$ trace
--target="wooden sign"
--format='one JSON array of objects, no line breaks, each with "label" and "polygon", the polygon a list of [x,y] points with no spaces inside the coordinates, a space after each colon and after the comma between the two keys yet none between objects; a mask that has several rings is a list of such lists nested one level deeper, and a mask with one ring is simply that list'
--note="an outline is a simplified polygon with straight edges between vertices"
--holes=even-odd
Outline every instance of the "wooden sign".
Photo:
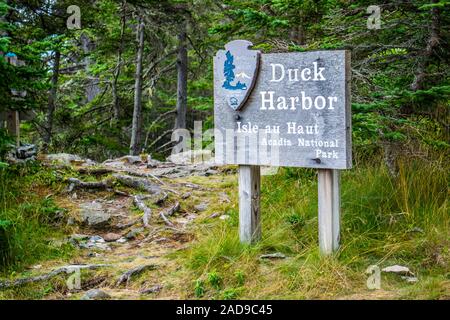
[{"label": "wooden sign", "polygon": [[319,168],[319,221],[323,221],[321,228],[321,250],[328,253],[337,248],[339,215],[339,173],[329,169],[347,169],[352,167],[351,144],[350,82],[350,54],[345,50],[262,54],[258,51],[250,49],[251,43],[243,40],[235,40],[226,45],[224,50],[219,50],[214,59],[215,161],[219,164],[240,164],[240,213],[241,239],[244,243],[259,240],[261,232],[259,221],[259,165]]},{"label": "wooden sign", "polygon": [[[223,50],[216,55],[214,63],[215,77],[215,128],[219,135],[215,145],[216,161],[220,164],[239,164],[344,169],[351,168],[351,124],[349,96],[350,63],[348,51],[327,51],[262,54],[258,73],[251,73],[257,69],[251,61],[260,55],[248,49],[248,42],[232,41],[234,50],[226,50],[230,61],[224,58]],[[230,108],[230,101],[240,102],[245,94],[249,97],[236,111]],[[230,78],[228,69],[231,63],[235,75]],[[255,82],[254,87],[250,84],[245,87],[245,83]],[[244,85],[246,90],[235,88]]]}]

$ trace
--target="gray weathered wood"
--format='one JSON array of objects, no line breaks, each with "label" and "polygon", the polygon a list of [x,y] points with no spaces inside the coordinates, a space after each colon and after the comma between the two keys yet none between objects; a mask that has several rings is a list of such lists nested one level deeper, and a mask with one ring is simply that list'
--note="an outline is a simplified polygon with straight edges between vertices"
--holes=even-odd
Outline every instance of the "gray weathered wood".
[{"label": "gray weathered wood", "polygon": [[259,240],[261,237],[260,208],[260,166],[255,166],[241,165],[239,168],[239,219],[240,241],[243,243],[253,243]]},{"label": "gray weathered wood", "polygon": [[14,137],[16,145],[18,148],[20,145],[20,127],[19,112],[17,111],[9,111],[7,115],[7,130],[10,135]]},{"label": "gray weathered wood", "polygon": [[[352,167],[351,150],[350,76],[351,72],[349,51],[323,51],[261,54],[259,72],[255,85],[246,102],[237,112],[229,106],[230,93],[223,89],[225,68],[223,61],[216,56],[214,69],[215,156],[217,164],[236,164],[305,167],[324,169],[347,169]],[[234,58],[234,74],[250,73],[248,64],[241,64],[238,50]],[[253,130],[245,131],[244,126]],[[278,127],[279,133],[272,129]]]},{"label": "gray weathered wood", "polygon": [[188,66],[187,39],[187,22],[183,20],[180,24],[180,29],[178,37],[179,46],[178,50],[177,65],[177,104],[176,102],[177,115],[175,123],[175,129],[186,129],[187,98]]},{"label": "gray weathered wood", "polygon": [[318,193],[319,219],[319,245],[321,254],[327,255],[339,249],[340,227],[340,179],[338,170],[326,169],[319,169],[318,174]]},{"label": "gray weathered wood", "polygon": [[139,17],[139,23],[137,31],[138,48],[137,53],[136,60],[135,83],[135,89],[134,104],[132,126],[131,138],[130,147],[130,155],[138,155],[140,152],[141,131],[142,127],[142,76],[143,66],[144,44],[145,25],[142,17]]}]

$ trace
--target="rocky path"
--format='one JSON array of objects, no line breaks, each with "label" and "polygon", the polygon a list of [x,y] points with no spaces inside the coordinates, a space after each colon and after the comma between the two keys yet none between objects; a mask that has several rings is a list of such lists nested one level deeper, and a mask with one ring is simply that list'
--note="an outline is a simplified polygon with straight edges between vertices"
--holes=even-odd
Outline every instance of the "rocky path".
[{"label": "rocky path", "polygon": [[[174,276],[177,272],[181,272],[176,260],[170,257],[187,248],[195,237],[196,221],[218,220],[227,218],[222,212],[211,212],[215,207],[230,203],[228,195],[221,191],[214,179],[221,179],[217,168],[208,162],[195,165],[186,164],[185,159],[177,159],[178,164],[170,161],[162,162],[129,156],[107,161],[100,164],[68,154],[47,155],[43,162],[64,173],[70,167],[70,172],[74,172],[74,176],[63,179],[67,188],[58,193],[55,197],[59,205],[67,210],[67,224],[71,232],[63,242],[68,242],[77,249],[77,254],[67,261],[53,261],[45,262],[32,268],[33,277],[18,279],[0,286],[21,286],[23,280],[33,282],[47,281],[54,276],[66,282],[62,284],[60,290],[47,296],[48,299],[169,299],[186,298],[179,287],[187,284],[175,282],[182,278]],[[208,181],[205,186],[200,181]]]}]

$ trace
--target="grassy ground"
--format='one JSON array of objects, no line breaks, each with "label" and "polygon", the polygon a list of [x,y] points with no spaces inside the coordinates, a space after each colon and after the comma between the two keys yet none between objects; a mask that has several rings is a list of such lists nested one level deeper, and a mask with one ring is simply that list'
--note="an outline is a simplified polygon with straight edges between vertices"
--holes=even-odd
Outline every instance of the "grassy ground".
[{"label": "grassy ground", "polygon": [[[246,298],[270,299],[379,298],[450,299],[450,251],[450,217],[448,203],[448,172],[441,163],[431,165],[415,162],[402,162],[398,177],[392,180],[383,165],[356,168],[342,173],[342,221],[341,248],[333,257],[323,258],[319,256],[317,242],[317,184],[314,170],[300,169],[283,169],[279,174],[262,178],[262,215],[263,237],[261,242],[253,246],[240,245],[237,233],[238,223],[237,180],[233,178],[222,182],[232,198],[231,204],[211,209],[225,211],[230,217],[225,223],[217,222],[214,226],[206,222],[197,229],[197,241],[188,251],[178,254],[179,263],[186,266],[188,273],[186,291],[191,293],[187,297],[223,299]],[[371,264],[383,267],[396,264],[407,266],[420,278],[417,284],[409,284],[398,276],[382,274],[381,290],[371,293],[367,288],[365,271]],[[262,261],[258,258],[262,253],[280,252],[286,255],[288,259],[273,261]],[[197,182],[208,183],[204,178],[197,178]]]},{"label": "grassy ground", "polygon": [[58,239],[64,237],[66,229],[60,223],[60,219],[64,213],[64,209],[57,207],[53,196],[61,186],[58,182],[58,173],[49,170],[36,165],[25,167],[18,167],[7,170],[0,170],[0,275],[9,276],[29,265],[39,261],[57,258],[64,258],[70,256],[73,251],[71,246],[59,244]]},{"label": "grassy ground", "polygon": [[[4,229],[9,231],[10,265],[4,269],[4,277],[15,278],[14,272],[22,271],[21,277],[31,272],[23,268],[41,262],[47,270],[68,263],[111,263],[114,268],[83,275],[83,279],[106,279],[105,287],[114,298],[152,299],[159,298],[222,299],[450,299],[450,218],[448,202],[448,165],[441,160],[434,163],[405,160],[400,163],[398,176],[392,179],[383,165],[358,166],[342,173],[342,219],[341,248],[334,256],[324,258],[319,255],[317,241],[317,178],[314,170],[283,168],[277,175],[262,177],[262,216],[263,238],[257,245],[248,246],[239,244],[238,230],[237,176],[233,174],[204,177],[191,177],[186,180],[207,188],[193,191],[191,197],[181,201],[181,206],[186,213],[193,212],[196,204],[207,201],[209,205],[190,226],[189,240],[174,241],[164,244],[150,243],[142,247],[131,244],[96,258],[84,259],[68,247],[55,245],[54,239],[60,239],[66,230],[54,219],[59,209],[55,202],[66,208],[67,196],[59,193],[62,188],[56,173],[38,168],[32,168],[9,177],[1,176],[1,195],[0,221],[10,221]],[[0,298],[46,298],[77,299],[82,293],[68,296],[64,275],[50,281],[0,293]],[[382,274],[381,290],[367,290],[365,269],[374,264],[382,267],[398,264],[409,267],[420,280],[416,283],[408,283],[396,275]],[[149,261],[160,264],[162,268],[139,275],[127,288],[114,288],[114,281],[123,271]],[[153,284],[162,284],[164,288],[160,295],[141,296],[138,289]],[[268,261],[259,259],[260,254],[282,252],[288,258]],[[214,212],[228,215],[229,219],[208,218]]]}]

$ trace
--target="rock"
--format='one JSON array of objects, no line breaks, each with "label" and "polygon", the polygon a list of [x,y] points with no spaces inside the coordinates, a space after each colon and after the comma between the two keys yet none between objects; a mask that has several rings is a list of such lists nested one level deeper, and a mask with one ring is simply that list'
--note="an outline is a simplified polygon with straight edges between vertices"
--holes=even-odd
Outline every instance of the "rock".
[{"label": "rock", "polygon": [[94,201],[93,202],[89,202],[81,204],[80,207],[81,209],[82,223],[90,227],[95,228],[102,228],[108,226],[111,220],[111,215],[104,210],[102,204]]},{"label": "rock", "polygon": [[80,299],[85,300],[106,300],[111,298],[111,296],[105,292],[99,289],[92,289],[88,291],[87,291],[83,297]]},{"label": "rock", "polygon": [[198,212],[202,212],[208,209],[209,204],[204,202],[194,206],[194,209]]},{"label": "rock", "polygon": [[219,219],[224,220],[228,219],[231,217],[228,215],[221,215],[219,218]]},{"label": "rock", "polygon": [[116,161],[119,160],[119,161],[126,162],[130,164],[142,164],[142,160],[140,156],[135,156],[127,155],[120,158],[116,159]]},{"label": "rock", "polygon": [[55,154],[49,154],[45,156],[45,158],[46,162],[47,162],[66,165],[77,164],[84,164],[93,165],[96,163],[95,162],[89,159],[84,159],[76,155],[64,153],[59,153]]},{"label": "rock", "polygon": [[118,243],[123,243],[127,242],[127,239],[125,237],[121,237],[121,238],[115,241]]},{"label": "rock", "polygon": [[224,203],[230,203],[231,201],[227,194],[225,192],[221,192],[220,194],[219,192],[220,201]]},{"label": "rock", "polygon": [[216,175],[218,174],[218,171],[217,170],[209,169],[207,171],[206,169],[205,176]]},{"label": "rock", "polygon": [[212,214],[208,217],[212,219],[215,218],[216,218],[220,216],[220,213],[216,212]]},{"label": "rock", "polygon": [[85,240],[88,240],[90,236],[89,235],[79,234],[74,234],[70,236],[69,241],[71,243],[76,246],[81,242]]},{"label": "rock", "polygon": [[106,242],[111,242],[119,240],[121,237],[121,235],[114,233],[108,233],[104,235],[103,238]]},{"label": "rock", "polygon": [[285,255],[279,252],[275,252],[277,253],[265,254],[260,256],[259,258],[262,259],[285,259],[286,257]]},{"label": "rock", "polygon": [[153,168],[157,167],[163,163],[157,160],[153,159],[152,160],[149,156],[147,163],[147,168]]},{"label": "rock", "polygon": [[97,235],[96,236],[92,236],[86,243],[81,243],[80,242],[79,247],[89,249],[91,249],[108,250],[108,251],[111,250],[111,249],[102,237],[101,237]]},{"label": "rock", "polygon": [[36,156],[37,154],[37,150],[36,145],[32,144],[26,144],[22,146],[21,146],[16,149],[16,157],[19,159],[23,159],[23,160],[31,158]]},{"label": "rock", "polygon": [[96,235],[91,237],[90,237],[89,241],[92,242],[104,243],[106,241],[100,236]]},{"label": "rock", "polygon": [[405,280],[409,283],[414,283],[418,282],[418,278],[413,276],[402,276],[401,278]]},{"label": "rock", "polygon": [[409,232],[413,232],[422,233],[424,232],[423,229],[422,229],[418,227],[415,227],[408,231]]},{"label": "rock", "polygon": [[144,230],[144,228],[135,228],[131,230],[125,235],[125,238],[129,240],[134,239],[136,238],[138,234],[142,233]]},{"label": "rock", "polygon": [[401,275],[413,275],[413,274],[408,267],[398,265],[394,265],[382,269],[383,272],[389,273],[393,273]]},{"label": "rock", "polygon": [[141,294],[157,293],[161,291],[163,287],[160,285],[155,285],[151,287],[146,289],[141,290],[140,293]]},{"label": "rock", "polygon": [[207,163],[213,165],[214,163],[214,159],[211,155],[211,150],[190,150],[188,151],[182,152],[170,155],[167,159],[167,161],[169,161],[179,165],[185,165],[197,163]]},{"label": "rock", "polygon": [[192,194],[189,192],[182,194],[181,197],[182,199],[186,199],[190,197]]}]

